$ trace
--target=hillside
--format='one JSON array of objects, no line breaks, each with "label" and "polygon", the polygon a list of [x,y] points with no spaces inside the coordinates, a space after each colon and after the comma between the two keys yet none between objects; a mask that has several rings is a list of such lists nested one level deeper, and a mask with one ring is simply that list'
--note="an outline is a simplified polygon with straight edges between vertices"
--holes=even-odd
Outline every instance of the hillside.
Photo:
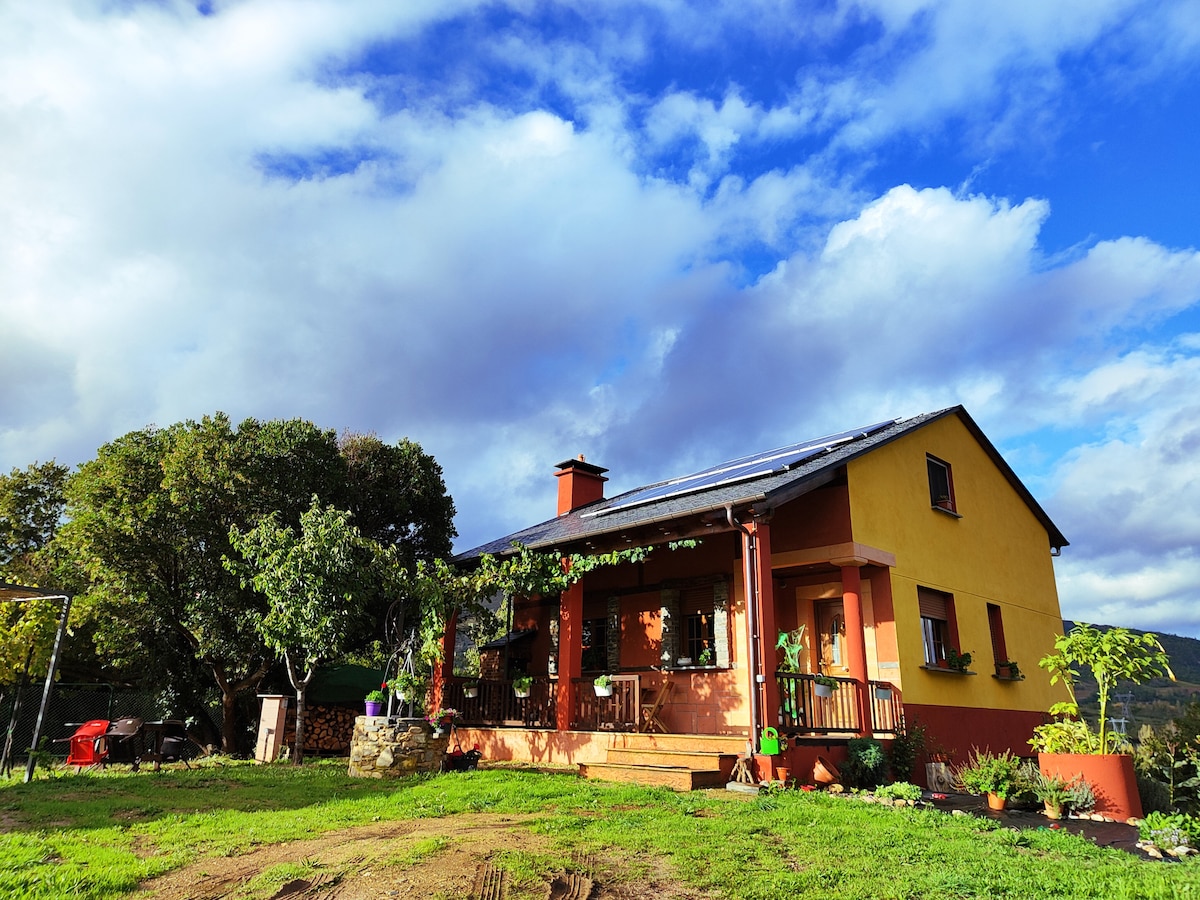
[{"label": "hillside", "polygon": [[[1176,681],[1156,679],[1141,685],[1123,684],[1117,686],[1117,694],[1130,694],[1127,733],[1134,737],[1142,724],[1150,724],[1157,727],[1183,714],[1190,703],[1200,700],[1200,640],[1157,632],[1153,632],[1159,639],[1168,656]],[[1096,684],[1086,669],[1081,676],[1078,692],[1082,713],[1093,724],[1098,716],[1098,705],[1096,701]],[[1118,704],[1117,708],[1109,710],[1109,718],[1119,717],[1122,713]],[[1064,634],[1076,623],[1064,619]],[[1129,629],[1137,634],[1146,633],[1137,629]],[[1110,626],[1097,625],[1103,629]]]}]

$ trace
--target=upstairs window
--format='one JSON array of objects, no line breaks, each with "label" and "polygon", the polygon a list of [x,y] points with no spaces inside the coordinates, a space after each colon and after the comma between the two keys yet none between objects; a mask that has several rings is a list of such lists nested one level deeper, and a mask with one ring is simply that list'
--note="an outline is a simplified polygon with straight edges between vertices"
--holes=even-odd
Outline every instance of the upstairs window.
[{"label": "upstairs window", "polygon": [[952,513],[957,512],[954,494],[951,464],[927,454],[927,467],[931,506]]},{"label": "upstairs window", "polygon": [[997,665],[1008,662],[1001,609],[998,605],[989,603],[987,609],[990,633],[994,660]]}]

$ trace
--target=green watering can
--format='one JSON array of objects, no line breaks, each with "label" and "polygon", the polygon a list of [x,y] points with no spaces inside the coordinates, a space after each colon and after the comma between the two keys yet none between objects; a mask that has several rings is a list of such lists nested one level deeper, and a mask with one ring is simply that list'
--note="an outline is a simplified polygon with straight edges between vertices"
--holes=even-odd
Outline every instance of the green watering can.
[{"label": "green watering can", "polygon": [[777,730],[773,727],[768,727],[763,730],[760,742],[760,752],[765,755],[777,755],[780,751],[780,742]]}]

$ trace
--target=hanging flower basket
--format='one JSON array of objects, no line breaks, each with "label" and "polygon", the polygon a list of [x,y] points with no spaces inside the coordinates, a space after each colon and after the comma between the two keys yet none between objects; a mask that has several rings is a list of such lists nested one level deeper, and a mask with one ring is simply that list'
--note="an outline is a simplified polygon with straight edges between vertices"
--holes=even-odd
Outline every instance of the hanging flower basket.
[{"label": "hanging flower basket", "polygon": [[478,697],[479,689],[477,684],[471,683],[473,684],[466,684],[463,689],[464,697],[468,699],[472,699]]}]

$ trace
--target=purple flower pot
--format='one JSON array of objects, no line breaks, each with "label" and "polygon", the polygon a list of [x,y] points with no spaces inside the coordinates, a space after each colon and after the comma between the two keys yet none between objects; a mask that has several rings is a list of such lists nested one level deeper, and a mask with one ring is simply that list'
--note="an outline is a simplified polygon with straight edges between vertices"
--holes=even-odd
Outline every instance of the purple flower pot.
[{"label": "purple flower pot", "polygon": [[381,715],[383,703],[379,701],[365,701],[365,712],[367,716],[377,716]]}]

